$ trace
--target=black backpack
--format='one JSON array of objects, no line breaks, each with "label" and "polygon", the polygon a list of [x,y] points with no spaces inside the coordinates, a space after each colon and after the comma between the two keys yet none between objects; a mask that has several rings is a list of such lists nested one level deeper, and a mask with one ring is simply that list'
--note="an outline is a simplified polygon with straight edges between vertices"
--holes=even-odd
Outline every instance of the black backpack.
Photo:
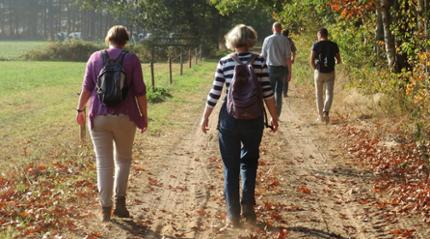
[{"label": "black backpack", "polygon": [[97,80],[96,91],[98,99],[104,104],[109,107],[117,105],[121,102],[127,97],[128,89],[126,85],[126,75],[123,66],[124,57],[128,52],[123,50],[118,57],[113,60],[109,58],[108,52],[105,49],[102,53],[103,61],[103,66],[98,75]]},{"label": "black backpack", "polygon": [[319,43],[316,43],[320,45],[319,46],[317,53],[316,51],[316,63],[317,69],[321,72],[326,73],[331,72],[334,70],[336,62],[335,61],[336,50],[336,46],[333,42],[329,41],[320,41]]}]

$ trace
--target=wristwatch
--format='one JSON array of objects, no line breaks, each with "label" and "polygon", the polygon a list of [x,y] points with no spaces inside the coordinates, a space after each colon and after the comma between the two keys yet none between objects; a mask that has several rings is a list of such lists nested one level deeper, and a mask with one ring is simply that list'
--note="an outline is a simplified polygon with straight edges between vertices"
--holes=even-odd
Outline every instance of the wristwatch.
[{"label": "wristwatch", "polygon": [[86,108],[82,109],[77,108],[76,110],[79,114],[80,113],[85,111],[85,109]]}]

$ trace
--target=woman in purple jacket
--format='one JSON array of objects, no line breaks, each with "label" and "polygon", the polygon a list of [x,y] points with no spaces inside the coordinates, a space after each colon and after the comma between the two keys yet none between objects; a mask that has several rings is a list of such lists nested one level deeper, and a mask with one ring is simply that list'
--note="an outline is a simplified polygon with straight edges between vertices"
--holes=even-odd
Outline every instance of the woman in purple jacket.
[{"label": "woman in purple jacket", "polygon": [[[131,163],[132,155],[132,149],[136,127],[143,133],[147,128],[148,121],[147,113],[146,87],[143,79],[140,61],[136,55],[132,53],[128,53],[122,50],[129,39],[129,34],[127,29],[123,26],[113,26],[108,32],[105,40],[109,47],[105,50],[96,52],[91,55],[87,63],[81,92],[77,108],[76,120],[78,124],[82,125],[85,121],[85,117],[84,110],[89,100],[88,106],[90,129],[89,129],[96,156],[97,174],[97,183],[104,222],[110,221],[113,204],[112,195],[115,194],[115,206],[114,215],[120,217],[128,217],[130,216],[125,204],[127,186]],[[126,54],[123,59],[122,68],[125,74],[125,84],[128,89],[127,96],[120,102],[113,106],[106,106],[97,96],[97,79],[104,64],[102,53],[105,51],[110,59],[117,59],[122,54]]]}]

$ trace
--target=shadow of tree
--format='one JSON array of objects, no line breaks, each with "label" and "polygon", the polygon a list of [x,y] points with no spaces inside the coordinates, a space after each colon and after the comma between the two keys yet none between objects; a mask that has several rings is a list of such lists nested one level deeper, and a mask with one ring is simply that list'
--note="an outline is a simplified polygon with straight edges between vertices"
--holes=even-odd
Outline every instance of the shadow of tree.
[{"label": "shadow of tree", "polygon": [[371,180],[375,178],[374,174],[369,170],[361,169],[356,169],[351,167],[345,166],[336,166],[336,167],[330,170],[324,171],[315,171],[315,174],[316,173],[323,176],[335,176],[340,177],[355,178],[365,180]]}]

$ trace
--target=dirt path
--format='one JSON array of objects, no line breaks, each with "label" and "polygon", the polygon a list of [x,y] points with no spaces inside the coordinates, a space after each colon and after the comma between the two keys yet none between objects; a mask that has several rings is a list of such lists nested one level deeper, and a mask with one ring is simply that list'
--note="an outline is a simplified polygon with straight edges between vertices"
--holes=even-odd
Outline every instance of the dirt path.
[{"label": "dirt path", "polygon": [[253,228],[248,227],[220,232],[225,216],[224,209],[222,175],[222,164],[219,157],[215,127],[217,116],[216,111],[211,118],[211,131],[207,136],[200,133],[198,125],[200,113],[200,107],[184,105],[177,109],[177,120],[185,123],[177,125],[167,125],[163,135],[148,137],[137,150],[143,159],[135,161],[128,199],[133,219],[129,220],[115,220],[107,225],[98,224],[95,218],[86,225],[107,238],[326,238],[341,239],[402,238],[396,230],[411,229],[416,230],[411,238],[430,238],[430,229],[416,218],[401,218],[377,204],[371,188],[372,174],[356,167],[342,149],[343,138],[335,134],[337,125],[336,118],[333,125],[316,124],[313,105],[307,95],[296,89],[286,101],[279,132],[273,135],[267,131],[263,139],[257,189],[257,209],[259,225]]}]

